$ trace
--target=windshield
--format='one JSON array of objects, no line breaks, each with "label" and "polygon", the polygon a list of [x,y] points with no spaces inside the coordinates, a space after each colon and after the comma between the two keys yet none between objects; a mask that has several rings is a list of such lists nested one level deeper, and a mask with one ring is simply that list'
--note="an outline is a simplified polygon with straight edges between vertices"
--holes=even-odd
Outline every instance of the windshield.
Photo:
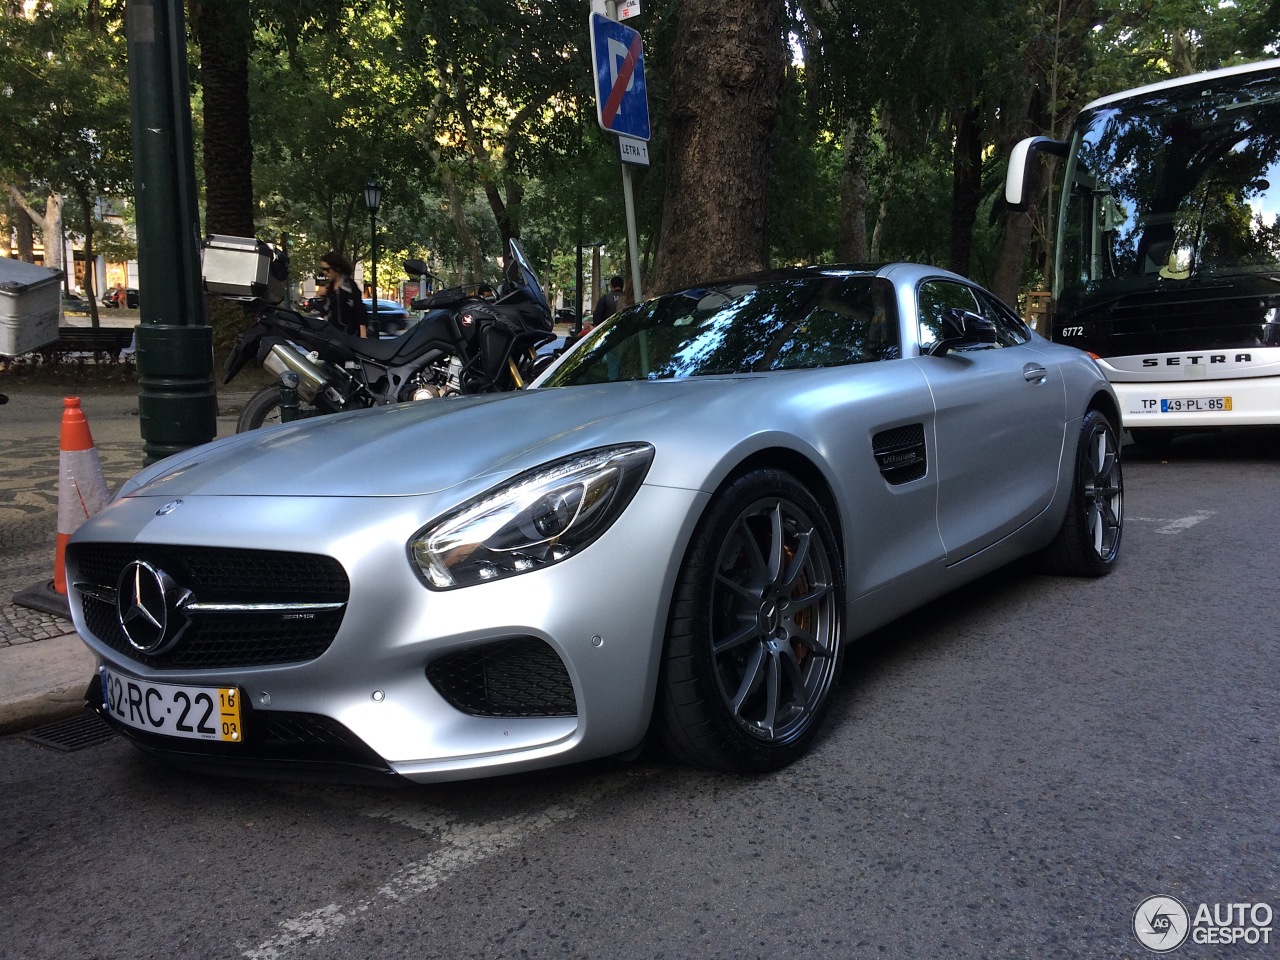
[{"label": "windshield", "polygon": [[551,310],[546,295],[527,255],[517,240],[513,238],[510,242],[511,251],[519,272],[519,283],[525,288],[536,305],[546,311],[549,317]]},{"label": "windshield", "polygon": [[1068,161],[1057,274],[1059,308],[1067,311],[1129,294],[1188,286],[1209,277],[1280,272],[1280,74],[1271,70],[1153,91],[1142,96],[1100,106],[1080,116]]},{"label": "windshield", "polygon": [[899,357],[898,325],[892,287],[888,280],[842,270],[766,279],[755,278],[691,289],[644,302],[622,311],[592,332],[588,341],[553,372],[545,385],[552,386],[644,379],[656,380],[843,365]]}]

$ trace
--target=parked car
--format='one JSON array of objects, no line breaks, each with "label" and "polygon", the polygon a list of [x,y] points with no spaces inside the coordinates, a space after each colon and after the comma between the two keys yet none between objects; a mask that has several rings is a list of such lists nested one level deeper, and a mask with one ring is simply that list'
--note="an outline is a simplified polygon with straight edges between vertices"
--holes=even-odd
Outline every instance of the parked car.
[{"label": "parked car", "polygon": [[113,287],[104,293],[102,297],[102,304],[108,308],[120,308],[137,309],[139,305],[138,289],[134,288],[127,288]]},{"label": "parked car", "polygon": [[646,742],[691,765],[733,771],[769,771],[800,757],[819,733],[849,643],[936,597],[1025,556],[1067,575],[1102,576],[1117,563],[1124,524],[1117,399],[1092,358],[1041,338],[992,294],[958,276],[923,265],[810,267],[704,283],[621,310],[568,351],[527,391],[389,406],[238,434],[146,467],[72,537],[65,558],[75,627],[101,662],[86,697],[107,722],[145,750],[190,766],[294,776],[299,771],[429,781],[495,774],[629,752]]},{"label": "parked car", "polygon": [[91,309],[91,304],[88,299],[80,295],[63,292],[61,295],[60,308],[63,313],[89,313]]},{"label": "parked car", "polygon": [[[377,318],[381,332],[398,334],[403,332],[409,324],[410,316],[405,307],[394,301],[378,298]],[[363,301],[368,315],[372,316],[373,310],[373,300],[367,298]]]}]

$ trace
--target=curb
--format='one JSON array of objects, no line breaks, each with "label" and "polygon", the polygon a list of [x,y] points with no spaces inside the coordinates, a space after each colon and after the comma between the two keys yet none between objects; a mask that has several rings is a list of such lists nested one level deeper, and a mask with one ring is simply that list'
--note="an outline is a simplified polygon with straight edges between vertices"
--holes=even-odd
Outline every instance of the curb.
[{"label": "curb", "polygon": [[15,733],[76,715],[83,709],[85,691],[97,666],[97,659],[75,633],[56,638],[0,649],[0,734]]}]

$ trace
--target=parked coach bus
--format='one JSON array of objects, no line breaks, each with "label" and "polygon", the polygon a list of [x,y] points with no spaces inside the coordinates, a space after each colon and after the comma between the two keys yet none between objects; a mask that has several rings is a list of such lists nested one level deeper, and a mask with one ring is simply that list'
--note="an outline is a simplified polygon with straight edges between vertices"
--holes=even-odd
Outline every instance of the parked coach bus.
[{"label": "parked coach bus", "polygon": [[1051,310],[1051,338],[1083,348],[1097,358],[1120,398],[1124,423],[1137,443],[1161,444],[1177,431],[1227,425],[1280,424],[1280,122],[1280,59],[1165,81],[1096,100],[1083,108],[1066,142],[1040,137],[1021,141],[1011,155],[1005,198],[1017,209],[1026,209],[1031,164],[1040,151],[1064,158]]}]

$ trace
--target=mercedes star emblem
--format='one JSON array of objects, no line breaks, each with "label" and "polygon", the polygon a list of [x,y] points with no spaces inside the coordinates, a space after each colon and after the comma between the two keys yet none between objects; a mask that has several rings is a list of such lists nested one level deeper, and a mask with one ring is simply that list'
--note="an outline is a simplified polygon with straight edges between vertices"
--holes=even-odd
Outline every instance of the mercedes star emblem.
[{"label": "mercedes star emblem", "polygon": [[185,619],[177,616],[190,593],[178,587],[168,575],[145,561],[135,560],[128,564],[122,572],[117,585],[117,613],[120,624],[131,645],[141,653],[160,654],[175,641],[185,625]]}]

